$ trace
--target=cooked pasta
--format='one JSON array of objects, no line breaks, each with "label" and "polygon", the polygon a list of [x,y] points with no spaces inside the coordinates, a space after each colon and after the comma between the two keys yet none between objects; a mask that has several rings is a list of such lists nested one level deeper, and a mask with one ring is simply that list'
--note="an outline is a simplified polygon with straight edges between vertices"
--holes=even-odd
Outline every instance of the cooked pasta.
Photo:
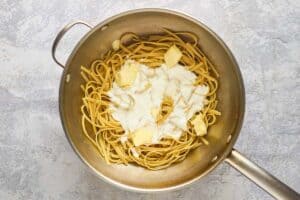
[{"label": "cooked pasta", "polygon": [[[112,115],[110,105],[115,103],[110,98],[108,93],[112,87],[117,75],[125,61],[130,59],[143,64],[151,68],[159,68],[164,62],[164,55],[171,46],[176,45],[182,53],[179,63],[197,76],[195,85],[203,85],[208,86],[209,91],[206,96],[204,108],[195,114],[201,116],[206,127],[208,128],[216,122],[216,116],[221,114],[216,109],[218,103],[216,93],[218,86],[217,76],[219,76],[213,65],[199,48],[197,38],[194,34],[187,32],[173,32],[164,28],[162,34],[144,36],[140,36],[133,33],[127,33],[121,36],[118,42],[114,42],[112,49],[98,59],[92,62],[89,67],[81,67],[81,73],[84,83],[81,87],[83,91],[82,105],[81,109],[82,115],[82,124],[83,132],[95,147],[103,159],[110,164],[136,164],[151,170],[157,170],[167,168],[172,164],[184,160],[190,151],[198,147],[203,144],[208,145],[208,141],[202,136],[197,135],[190,119],[187,123],[188,131],[183,131],[179,139],[168,137],[162,138],[157,144],[147,144],[135,146],[129,134],[128,140],[122,142],[122,137],[125,132],[122,126]],[[172,112],[174,102],[168,98],[158,113],[157,122],[159,123],[168,117],[168,113]]]}]

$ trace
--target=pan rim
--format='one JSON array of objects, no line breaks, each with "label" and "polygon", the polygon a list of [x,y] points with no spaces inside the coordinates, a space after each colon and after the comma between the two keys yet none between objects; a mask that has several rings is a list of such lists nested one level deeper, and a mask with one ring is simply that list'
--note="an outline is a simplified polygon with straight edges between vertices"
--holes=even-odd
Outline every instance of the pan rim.
[{"label": "pan rim", "polygon": [[[112,16],[106,19],[99,23],[83,36],[73,49],[72,52],[68,58],[61,76],[58,101],[59,101],[59,110],[61,123],[65,134],[67,139],[73,150],[89,170],[93,172],[96,176],[100,178],[106,182],[125,190],[143,193],[158,192],[162,192],[180,189],[189,185],[195,182],[201,178],[205,176],[215,169],[230,153],[240,133],[242,126],[244,118],[245,110],[245,91],[244,84],[241,72],[238,64],[232,52],[221,38],[217,34],[204,24],[200,21],[196,19],[191,16],[180,11],[168,9],[158,8],[143,8],[139,9],[135,9],[126,11]],[[95,169],[80,153],[71,139],[69,132],[65,124],[64,108],[63,106],[65,79],[70,63],[78,49],[85,40],[99,28],[118,18],[133,14],[140,13],[144,12],[153,12],[164,13],[178,16],[195,23],[203,28],[213,36],[223,48],[225,50],[233,64],[235,73],[236,73],[239,83],[239,91],[241,92],[239,117],[236,124],[235,131],[231,140],[225,150],[221,155],[218,160],[211,165],[202,173],[186,181],[184,181],[178,184],[159,188],[146,188],[124,184],[106,176],[100,172]]]}]

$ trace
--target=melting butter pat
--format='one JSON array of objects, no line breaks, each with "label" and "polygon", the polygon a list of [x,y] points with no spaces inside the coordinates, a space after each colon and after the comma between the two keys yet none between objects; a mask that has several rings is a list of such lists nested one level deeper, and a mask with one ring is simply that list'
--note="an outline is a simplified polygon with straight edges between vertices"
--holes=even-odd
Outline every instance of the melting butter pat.
[{"label": "melting butter pat", "polygon": [[120,40],[115,40],[114,42],[113,40],[112,46],[113,50],[117,51],[118,49],[119,51],[120,45]]},{"label": "melting butter pat", "polygon": [[204,121],[203,120],[202,115],[200,114],[196,116],[191,122],[191,124],[192,124],[197,135],[198,136],[203,136],[207,134],[207,128]]},{"label": "melting butter pat", "polygon": [[165,62],[168,67],[172,67],[176,65],[180,60],[182,56],[182,53],[179,48],[175,45],[174,45],[172,46],[171,46],[165,54],[164,57]]},{"label": "melting butter pat", "polygon": [[145,127],[141,127],[143,128],[140,128],[133,132],[132,137],[132,141],[133,139],[134,146],[139,146],[143,144],[150,144],[152,143],[153,131],[151,128]]},{"label": "melting butter pat", "polygon": [[119,87],[124,88],[129,87],[132,85],[136,78],[139,70],[139,64],[134,61],[130,60],[129,60],[125,62],[121,69],[116,75],[116,82]]}]

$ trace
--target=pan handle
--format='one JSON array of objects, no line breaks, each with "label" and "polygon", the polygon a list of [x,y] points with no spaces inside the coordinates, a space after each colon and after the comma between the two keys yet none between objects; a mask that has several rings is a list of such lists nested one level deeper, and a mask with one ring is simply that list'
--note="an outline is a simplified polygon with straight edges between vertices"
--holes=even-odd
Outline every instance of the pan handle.
[{"label": "pan handle", "polygon": [[229,156],[225,159],[225,161],[248,178],[275,198],[277,199],[290,200],[300,200],[300,194],[295,191],[283,183],[275,177],[251,161],[249,160],[240,153],[237,150],[233,149]]},{"label": "pan handle", "polygon": [[79,21],[72,22],[68,24],[63,28],[61,30],[57,35],[53,43],[52,48],[52,57],[55,62],[60,66],[63,68],[64,68],[64,66],[61,62],[60,63],[57,59],[55,55],[55,54],[57,47],[58,44],[67,31],[71,29],[74,26],[78,24],[84,25],[90,28],[91,30],[92,28],[92,26],[87,23],[83,21],[77,20]]}]

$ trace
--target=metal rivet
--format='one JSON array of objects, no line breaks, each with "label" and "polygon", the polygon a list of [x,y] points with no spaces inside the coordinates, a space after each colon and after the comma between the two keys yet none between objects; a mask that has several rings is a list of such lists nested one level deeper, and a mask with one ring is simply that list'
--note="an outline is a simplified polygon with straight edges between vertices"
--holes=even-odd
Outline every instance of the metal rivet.
[{"label": "metal rivet", "polygon": [[211,162],[215,162],[218,158],[217,154],[211,161]]},{"label": "metal rivet", "polygon": [[232,136],[231,133],[228,137],[226,142],[229,143],[231,140]]},{"label": "metal rivet", "polygon": [[68,83],[69,82],[71,77],[70,74],[67,74],[66,77],[66,82]]},{"label": "metal rivet", "polygon": [[101,31],[103,31],[108,28],[108,25],[104,25],[106,26],[101,27]]}]

